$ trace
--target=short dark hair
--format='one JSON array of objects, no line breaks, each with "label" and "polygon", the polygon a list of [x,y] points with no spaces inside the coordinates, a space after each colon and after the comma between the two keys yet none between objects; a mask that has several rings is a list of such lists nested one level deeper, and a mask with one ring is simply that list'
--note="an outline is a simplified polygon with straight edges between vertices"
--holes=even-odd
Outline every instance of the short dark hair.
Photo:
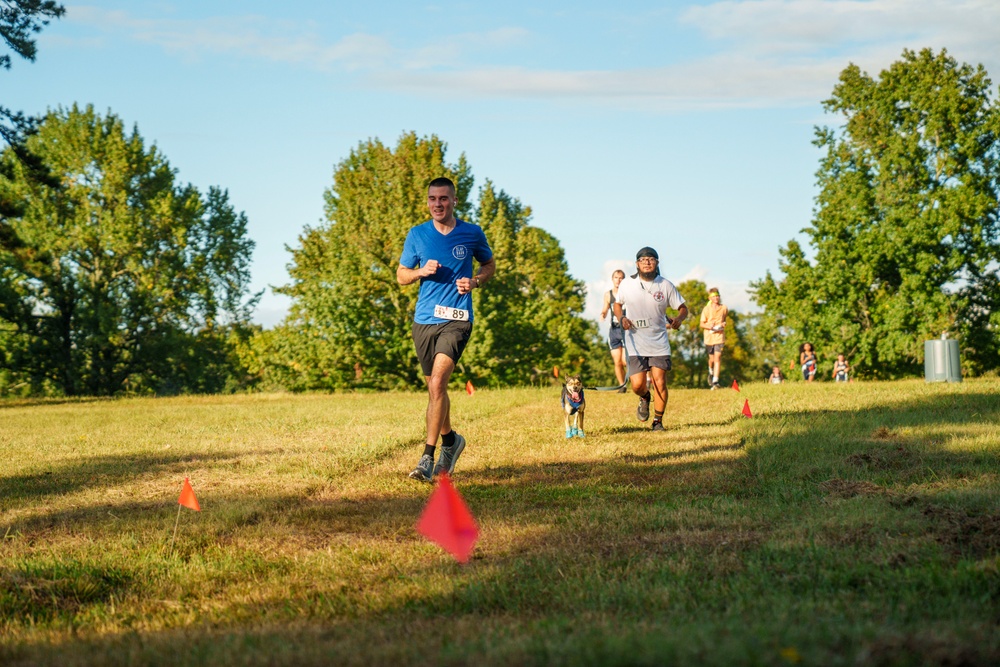
[{"label": "short dark hair", "polygon": [[457,192],[455,185],[452,180],[446,177],[439,177],[432,180],[428,185],[428,189],[436,187],[446,187],[450,188],[453,193]]}]

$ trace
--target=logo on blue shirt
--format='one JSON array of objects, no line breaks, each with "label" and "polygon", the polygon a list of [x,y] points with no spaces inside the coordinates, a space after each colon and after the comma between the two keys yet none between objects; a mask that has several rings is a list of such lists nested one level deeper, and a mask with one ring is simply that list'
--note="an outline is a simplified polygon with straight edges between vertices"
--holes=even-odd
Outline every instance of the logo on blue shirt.
[{"label": "logo on blue shirt", "polygon": [[453,248],[452,253],[455,258],[459,260],[464,260],[468,253],[468,249],[463,245],[458,245]]}]

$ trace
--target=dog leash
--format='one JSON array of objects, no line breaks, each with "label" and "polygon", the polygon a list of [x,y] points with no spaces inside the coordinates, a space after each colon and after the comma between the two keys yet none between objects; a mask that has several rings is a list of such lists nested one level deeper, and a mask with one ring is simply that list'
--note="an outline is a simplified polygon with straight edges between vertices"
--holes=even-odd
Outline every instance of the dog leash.
[{"label": "dog leash", "polygon": [[[595,387],[583,387],[587,390],[604,392],[607,391],[619,391],[626,387],[630,382],[630,378],[626,377],[625,381],[621,384],[617,386]],[[627,348],[623,346],[623,351],[627,368],[627,363],[628,357]],[[668,326],[673,324],[673,319],[667,316],[666,321]]]},{"label": "dog leash", "polygon": [[[593,387],[584,387],[586,390],[602,392],[607,392],[620,391],[626,387],[630,383],[630,378],[626,377],[625,381],[621,384],[617,386]],[[628,360],[627,350],[623,347],[623,351],[627,368],[627,358]]]}]

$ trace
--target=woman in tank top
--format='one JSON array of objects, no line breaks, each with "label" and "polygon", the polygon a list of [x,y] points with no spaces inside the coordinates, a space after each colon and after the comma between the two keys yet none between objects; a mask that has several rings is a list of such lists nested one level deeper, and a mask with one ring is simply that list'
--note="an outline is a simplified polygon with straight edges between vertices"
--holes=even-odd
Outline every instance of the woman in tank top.
[{"label": "woman in tank top", "polygon": [[[611,312],[611,320],[608,341],[616,376],[619,384],[624,384],[626,376],[626,361],[624,347],[623,331],[620,323],[614,313],[613,305],[616,300],[619,286],[625,275],[623,270],[615,270],[612,275],[613,288],[604,294],[601,316],[602,322]],[[625,392],[626,388],[622,386],[621,393]]]}]

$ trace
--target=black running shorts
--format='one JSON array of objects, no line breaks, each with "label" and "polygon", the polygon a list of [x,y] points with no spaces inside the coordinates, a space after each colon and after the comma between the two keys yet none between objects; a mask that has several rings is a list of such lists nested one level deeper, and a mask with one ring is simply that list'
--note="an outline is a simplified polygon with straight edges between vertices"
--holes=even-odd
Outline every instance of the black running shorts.
[{"label": "black running shorts", "polygon": [[433,369],[434,359],[437,354],[444,354],[457,363],[461,356],[471,336],[472,323],[464,321],[450,321],[445,323],[433,324],[422,324],[414,323],[412,327],[412,334],[418,358],[425,377],[430,377]]},{"label": "black running shorts", "polygon": [[649,371],[653,367],[662,369],[669,372],[672,369],[671,356],[666,356],[635,357],[629,356],[627,364],[629,377]]},{"label": "black running shorts", "polygon": [[618,348],[624,348],[624,344],[623,329],[620,327],[611,327],[609,333],[609,347],[611,351]]}]

